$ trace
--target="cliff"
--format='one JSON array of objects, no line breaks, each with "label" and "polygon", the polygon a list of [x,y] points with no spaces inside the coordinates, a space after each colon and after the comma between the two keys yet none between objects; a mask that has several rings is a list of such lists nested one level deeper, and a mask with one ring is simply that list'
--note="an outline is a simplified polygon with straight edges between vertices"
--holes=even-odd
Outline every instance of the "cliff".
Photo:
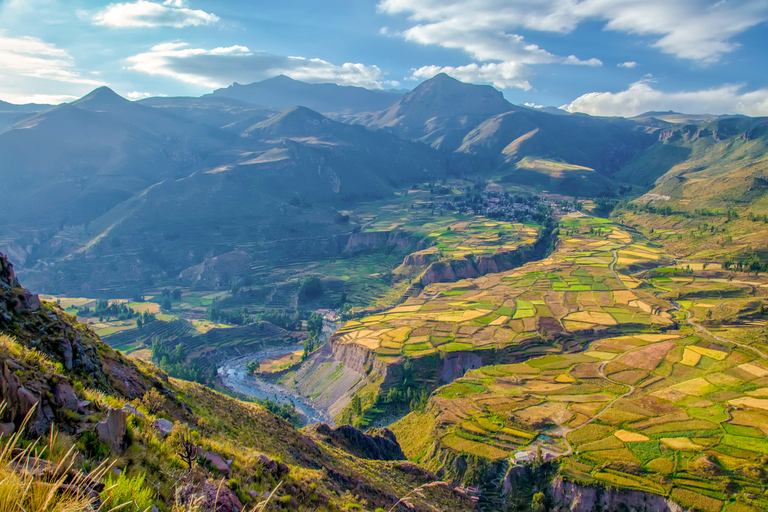
[{"label": "cliff", "polygon": [[590,512],[596,510],[621,510],[629,512],[684,512],[683,508],[665,497],[645,492],[613,489],[607,489],[600,487],[588,487],[565,481],[561,478],[556,478],[549,487],[547,491],[553,503],[552,512]]}]

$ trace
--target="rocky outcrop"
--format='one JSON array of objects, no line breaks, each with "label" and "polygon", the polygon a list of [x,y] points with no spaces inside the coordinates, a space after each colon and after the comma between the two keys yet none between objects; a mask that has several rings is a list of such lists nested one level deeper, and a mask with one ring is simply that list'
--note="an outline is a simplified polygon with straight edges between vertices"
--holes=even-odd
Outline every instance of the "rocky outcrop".
[{"label": "rocky outcrop", "polygon": [[628,512],[684,512],[683,508],[665,497],[645,492],[613,489],[607,489],[600,487],[588,487],[565,481],[561,478],[556,478],[549,487],[548,492],[553,504],[551,511],[556,512],[590,512],[596,510],[624,510]]},{"label": "rocky outcrop", "polygon": [[274,460],[263,454],[259,454],[256,459],[258,463],[262,466],[262,472],[276,479],[278,479],[287,474],[290,470],[286,464]]},{"label": "rocky outcrop", "polygon": [[375,460],[405,460],[406,458],[393,432],[388,429],[372,429],[365,433],[349,425],[344,425],[336,428],[332,428],[326,424],[316,424],[306,428],[309,433],[321,441],[335,446],[359,458]]},{"label": "rocky outcrop", "polygon": [[239,512],[242,508],[242,504],[239,500],[236,494],[221,482],[205,481],[202,486],[192,484],[188,484],[178,487],[176,491],[176,502],[181,505],[191,509],[194,503],[194,509],[206,512]]},{"label": "rocky outcrop", "polygon": [[465,372],[471,369],[475,369],[480,368],[483,364],[482,358],[477,354],[469,352],[456,352],[447,354],[443,361],[443,367],[440,376],[441,381],[445,383],[450,383],[463,376]]},{"label": "rocky outcrop", "polygon": [[[41,302],[38,297],[21,287],[15,275],[12,264],[0,253],[0,332],[11,336],[18,343],[26,348],[35,350],[63,366],[71,377],[80,380],[84,386],[103,390],[112,393],[116,392],[130,399],[142,397],[152,383],[146,373],[139,371],[135,364],[116,353],[107,346],[102,344],[95,333],[88,327],[77,322],[76,318],[68,315],[55,304]],[[58,387],[58,396],[51,405],[59,406],[72,410],[73,404],[72,393],[64,387]],[[54,382],[48,383],[29,384],[24,382],[27,389],[42,388],[36,396],[43,396],[42,391],[56,393],[58,384]],[[57,379],[64,386],[72,386],[64,377]],[[165,388],[161,381],[156,381],[159,388]],[[30,376],[35,372],[25,375]]]},{"label": "rocky outcrop", "polygon": [[33,382],[38,389],[31,390],[22,385],[20,378],[9,369],[8,362],[3,362],[2,373],[0,377],[0,399],[6,403],[6,407],[2,414],[6,421],[15,425],[14,431],[18,429],[33,409],[26,428],[31,435],[42,435],[47,432],[50,425],[54,420],[54,413],[50,403],[41,397],[48,395],[50,389],[45,381]]},{"label": "rocky outcrop", "polygon": [[108,446],[115,453],[122,453],[124,446],[124,440],[126,432],[126,426],[127,414],[124,410],[118,409],[110,409],[107,418],[96,425],[96,431],[99,437],[99,441]]}]

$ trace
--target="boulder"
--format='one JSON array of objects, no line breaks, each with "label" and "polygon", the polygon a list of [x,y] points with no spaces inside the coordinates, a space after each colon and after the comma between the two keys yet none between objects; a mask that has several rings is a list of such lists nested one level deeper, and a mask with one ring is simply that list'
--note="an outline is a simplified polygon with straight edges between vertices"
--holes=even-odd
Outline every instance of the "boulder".
[{"label": "boulder", "polygon": [[53,392],[54,400],[56,405],[61,408],[72,411],[77,411],[79,408],[79,401],[72,386],[70,385],[69,381],[60,379],[56,385]]},{"label": "boulder", "polygon": [[219,483],[207,481],[201,487],[191,483],[183,486],[177,487],[176,494],[176,502],[183,506],[188,506],[194,503],[199,507],[201,511],[210,512],[240,512],[242,505],[234,492],[221,482]]},{"label": "boulder", "polygon": [[264,473],[272,476],[277,479],[289,473],[290,469],[287,465],[283,463],[279,463],[276,461],[263,454],[257,456],[257,461],[262,465]]},{"label": "boulder", "polygon": [[124,444],[124,439],[126,432],[126,427],[127,413],[120,409],[110,409],[107,418],[96,425],[96,431],[101,442],[110,447],[113,452],[118,453],[122,452]]},{"label": "boulder", "polygon": [[208,460],[212,466],[216,468],[224,477],[228,476],[230,471],[230,466],[219,454],[211,452],[205,452],[204,456],[206,460]]},{"label": "boulder", "polygon": [[153,422],[152,427],[161,433],[161,435],[166,436],[170,434],[173,427],[173,423],[168,420],[163,418],[159,418]]}]

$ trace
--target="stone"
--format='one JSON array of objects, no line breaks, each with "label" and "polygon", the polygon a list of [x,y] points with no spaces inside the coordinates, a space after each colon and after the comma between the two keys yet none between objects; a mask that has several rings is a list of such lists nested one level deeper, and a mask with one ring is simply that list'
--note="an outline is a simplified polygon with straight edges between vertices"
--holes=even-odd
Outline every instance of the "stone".
[{"label": "stone", "polygon": [[170,435],[173,427],[173,423],[168,420],[163,418],[160,418],[153,422],[152,427],[158,431],[164,436]]},{"label": "stone", "polygon": [[14,423],[0,423],[0,434],[3,438],[7,438],[14,434],[16,429]]},{"label": "stone", "polygon": [[123,449],[124,438],[126,433],[126,427],[127,413],[119,409],[110,409],[107,418],[96,425],[96,431],[101,442],[108,446],[116,453],[121,453]]},{"label": "stone", "polygon": [[187,484],[176,489],[175,497],[178,504],[185,506],[196,503],[200,506],[201,510],[213,512],[240,512],[243,506],[234,492],[221,482],[216,482],[206,481],[201,488],[193,484]]},{"label": "stone", "polygon": [[141,412],[139,411],[134,407],[130,405],[125,405],[122,410],[128,413],[143,419],[146,416]]},{"label": "stone", "polygon": [[56,385],[53,392],[54,400],[57,406],[70,411],[77,411],[79,408],[79,401],[72,387],[68,381],[64,380],[60,380]]},{"label": "stone", "polygon": [[229,475],[230,469],[229,465],[225,462],[219,454],[211,452],[206,452],[204,456],[211,464],[214,467],[225,477]]}]

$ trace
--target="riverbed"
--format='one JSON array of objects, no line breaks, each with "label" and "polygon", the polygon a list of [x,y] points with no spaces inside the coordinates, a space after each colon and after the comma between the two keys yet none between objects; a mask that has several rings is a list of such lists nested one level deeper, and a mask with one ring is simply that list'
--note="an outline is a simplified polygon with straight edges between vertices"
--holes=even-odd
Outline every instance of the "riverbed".
[{"label": "riverbed", "polygon": [[[269,358],[287,354],[303,349],[303,344],[293,344],[277,347],[270,347],[245,356],[239,356],[222,362],[217,369],[218,376],[224,386],[238,393],[262,400],[268,399],[278,403],[285,403],[292,402],[304,421],[305,425],[315,423],[325,423],[335,426],[333,419],[325,410],[315,405],[312,399],[298,394],[276,383],[270,382],[257,376],[248,374],[245,367],[248,362],[255,360],[262,361]],[[325,341],[336,330],[336,326],[326,324],[323,329],[322,340]]]}]

